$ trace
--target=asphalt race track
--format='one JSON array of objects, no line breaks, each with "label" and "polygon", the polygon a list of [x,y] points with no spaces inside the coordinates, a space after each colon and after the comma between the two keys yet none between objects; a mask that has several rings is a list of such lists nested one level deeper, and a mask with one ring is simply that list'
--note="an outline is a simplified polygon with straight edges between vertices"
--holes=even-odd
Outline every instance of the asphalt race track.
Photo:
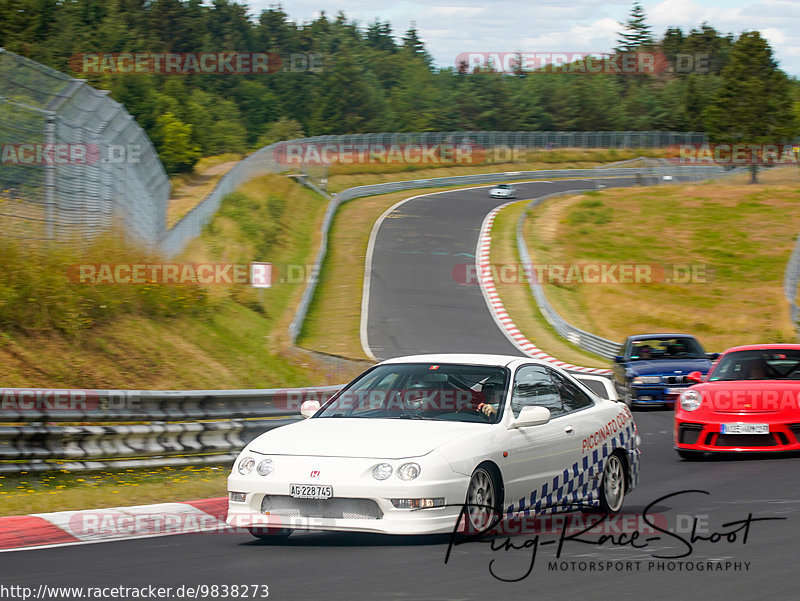
[{"label": "asphalt race track", "polygon": [[[663,410],[635,411],[643,449],[640,486],[627,497],[622,516],[603,530],[614,537],[598,544],[599,534],[567,532],[559,553],[560,528],[539,534],[529,532],[488,542],[471,542],[454,546],[446,563],[450,537],[398,537],[328,533],[299,533],[282,542],[263,543],[245,534],[193,534],[35,550],[0,553],[0,581],[5,587],[50,585],[94,587],[153,586],[172,587],[172,599],[179,586],[267,584],[271,600],[357,600],[612,599],[725,600],[797,599],[800,582],[797,552],[800,546],[800,456],[721,457],[699,462],[682,462],[672,449],[672,412]],[[416,352],[458,351],[517,352],[496,328],[477,286],[458,286],[450,277],[454,265],[470,261],[474,250],[482,217],[501,201],[488,199],[485,189],[435,195],[406,203],[381,227],[376,248],[370,305],[369,337],[373,351],[381,358]],[[520,199],[592,183],[573,181],[519,185]]]},{"label": "asphalt race track", "polygon": [[[688,541],[695,516],[703,536],[740,529],[742,525],[722,526],[752,517],[785,519],[751,523],[746,541],[741,528],[730,543],[727,536],[715,544],[697,539],[689,556],[674,560],[656,559],[653,555],[676,556],[687,552],[688,546],[673,536],[644,529],[636,545],[648,545],[643,550],[607,543],[602,546],[566,541],[554,570],[555,553],[559,534],[541,535],[535,564],[527,577],[516,582],[501,582],[489,572],[508,580],[523,577],[530,567],[534,535],[519,535],[511,539],[520,550],[491,549],[490,544],[474,542],[455,546],[446,565],[449,537],[398,537],[328,533],[299,533],[280,543],[262,543],[245,534],[193,534],[0,554],[0,580],[6,586],[22,585],[37,588],[40,584],[95,587],[132,586],[181,586],[251,584],[268,584],[270,599],[313,600],[375,600],[592,599],[696,599],[730,601],[797,598],[797,555],[800,518],[800,461],[797,457],[728,459],[685,463],[671,449],[671,411],[637,411],[636,418],[644,442],[641,484],[627,499],[623,511],[638,529],[645,508],[663,496],[697,488],[710,494],[686,493],[658,502],[648,511],[656,525],[666,522]],[[721,572],[697,571],[709,564],[731,567]],[[642,541],[657,535],[661,540]]]},{"label": "asphalt race track", "polygon": [[[463,273],[463,264],[473,264],[480,229],[485,216],[494,208],[509,201],[488,198],[489,186],[420,196],[401,205],[386,218],[380,226],[375,241],[370,277],[367,332],[370,350],[379,360],[416,353],[461,352],[478,352],[523,355],[496,326],[477,283],[465,284],[456,274]],[[552,182],[516,183],[518,199],[533,198],[571,189],[596,189],[594,180],[557,180]],[[604,186],[630,186],[637,182],[632,178],[603,179]]]}]

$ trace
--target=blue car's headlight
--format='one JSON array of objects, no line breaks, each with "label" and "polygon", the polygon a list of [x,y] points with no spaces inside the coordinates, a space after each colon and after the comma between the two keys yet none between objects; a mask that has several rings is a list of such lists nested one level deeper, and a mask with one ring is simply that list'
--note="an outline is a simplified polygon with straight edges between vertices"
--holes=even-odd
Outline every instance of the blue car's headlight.
[{"label": "blue car's headlight", "polygon": [[661,376],[638,376],[633,378],[632,383],[634,385],[657,384],[661,383]]}]

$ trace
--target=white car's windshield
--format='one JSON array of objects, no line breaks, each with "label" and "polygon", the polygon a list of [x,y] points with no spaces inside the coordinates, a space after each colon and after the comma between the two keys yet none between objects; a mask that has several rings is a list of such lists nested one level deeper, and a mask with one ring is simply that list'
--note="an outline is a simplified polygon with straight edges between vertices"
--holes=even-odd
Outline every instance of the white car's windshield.
[{"label": "white car's windshield", "polygon": [[[492,423],[500,419],[502,403],[507,387],[507,370],[500,367],[451,364],[389,364],[379,366],[361,376],[333,398],[315,417],[346,417],[369,418],[428,419],[469,422]],[[487,413],[480,410],[486,404],[491,404],[496,411]]]}]

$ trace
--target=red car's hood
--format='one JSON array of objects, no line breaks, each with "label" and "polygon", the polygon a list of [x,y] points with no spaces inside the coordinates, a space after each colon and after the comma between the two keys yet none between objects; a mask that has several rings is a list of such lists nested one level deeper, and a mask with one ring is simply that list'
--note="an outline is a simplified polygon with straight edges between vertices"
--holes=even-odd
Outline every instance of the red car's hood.
[{"label": "red car's hood", "polygon": [[702,394],[703,406],[707,409],[722,413],[736,413],[745,412],[750,413],[781,412],[788,411],[797,413],[800,420],[800,380],[740,380],[736,381],[721,381],[701,383],[690,388]]}]

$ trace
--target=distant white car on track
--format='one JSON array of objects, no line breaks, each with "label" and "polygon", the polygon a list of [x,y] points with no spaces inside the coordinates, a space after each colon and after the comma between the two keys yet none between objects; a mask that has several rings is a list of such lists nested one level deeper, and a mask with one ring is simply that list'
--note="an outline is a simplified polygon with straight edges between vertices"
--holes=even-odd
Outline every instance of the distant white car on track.
[{"label": "distant white car on track", "polygon": [[547,512],[581,504],[612,512],[620,510],[625,496],[638,482],[639,440],[631,411],[622,403],[598,397],[577,378],[600,380],[600,376],[573,376],[552,364],[525,357],[461,354],[438,354],[395,358],[374,366],[341,390],[320,408],[318,401],[305,401],[302,411],[309,419],[264,433],[247,445],[235,462],[228,480],[229,501],[228,524],[248,529],[257,538],[284,536],[296,530],[325,530],[404,534],[427,534],[487,530],[505,515]]},{"label": "distant white car on track", "polygon": [[516,198],[516,189],[513,185],[509,184],[500,184],[495,187],[490,189],[489,194],[490,198],[507,198],[511,199]]}]

